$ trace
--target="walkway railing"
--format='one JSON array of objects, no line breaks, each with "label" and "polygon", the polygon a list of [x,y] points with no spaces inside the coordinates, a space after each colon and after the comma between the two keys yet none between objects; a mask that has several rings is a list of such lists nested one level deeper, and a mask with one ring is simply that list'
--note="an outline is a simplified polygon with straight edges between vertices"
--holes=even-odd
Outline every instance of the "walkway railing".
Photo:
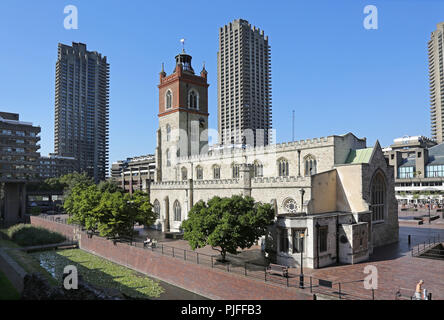
[{"label": "walkway railing", "polygon": [[[248,262],[227,261],[222,263],[220,260],[220,255],[210,255],[172,246],[167,245],[163,243],[157,243],[154,245],[146,245],[129,237],[111,240],[115,241],[161,254],[192,263],[205,266],[210,268],[260,280],[269,283],[290,288],[299,288],[314,295],[319,294],[329,296],[334,299],[361,300],[375,300],[375,291],[364,289],[363,283],[363,279],[341,282],[336,282],[318,278],[313,276],[305,275],[301,287],[300,275],[289,272],[288,277],[268,273],[266,266]],[[41,218],[55,222],[64,224],[68,224],[66,218],[50,216],[38,216]],[[96,232],[93,236],[99,236]],[[89,236],[93,235],[90,231]]]},{"label": "walkway railing", "polygon": [[[437,237],[429,238],[429,240],[419,244],[411,249],[411,256],[416,257],[422,257],[423,253],[424,255],[426,252],[428,257],[433,258],[433,256],[437,256],[434,258],[439,258],[440,256],[442,260],[444,256],[444,250],[435,249],[431,249],[441,243],[441,240],[439,235],[439,233]],[[429,252],[431,252],[431,254],[429,257]]]}]

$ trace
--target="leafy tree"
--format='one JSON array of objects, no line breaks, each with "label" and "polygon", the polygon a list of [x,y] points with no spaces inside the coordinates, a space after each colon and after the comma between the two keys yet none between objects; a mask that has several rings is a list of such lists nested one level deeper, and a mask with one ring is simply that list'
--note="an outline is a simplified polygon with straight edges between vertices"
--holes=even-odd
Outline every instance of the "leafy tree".
[{"label": "leafy tree", "polygon": [[208,245],[221,253],[222,261],[226,261],[226,253],[238,254],[237,248],[245,249],[250,247],[256,242],[258,238],[266,234],[267,227],[273,223],[274,217],[274,211],[270,204],[255,203],[253,198],[236,195],[229,198],[222,198],[215,196],[206,203],[202,200],[195,204],[188,214],[188,219],[182,222],[182,228],[184,231],[184,239],[188,241],[193,250]]},{"label": "leafy tree", "polygon": [[85,229],[92,231],[96,231],[98,227],[99,221],[96,209],[101,199],[101,194],[96,185],[85,186],[79,183],[78,185],[74,186],[70,193],[66,198],[64,202],[64,208],[70,217],[69,218],[69,223],[76,223],[85,227]]},{"label": "leafy tree", "polygon": [[135,221],[141,225],[150,226],[156,221],[157,217],[156,213],[154,211],[149,199],[149,195],[139,190],[134,192],[132,196],[126,194],[127,198],[134,210],[136,210]]},{"label": "leafy tree", "polygon": [[98,187],[99,191],[103,192],[107,191],[111,193],[119,191],[119,192],[123,192],[123,188],[122,190],[114,181],[108,180],[106,181],[101,181],[98,185]]},{"label": "leafy tree", "polygon": [[61,183],[65,186],[64,189],[64,198],[68,197],[71,192],[72,189],[76,186],[88,187],[89,186],[94,185],[94,180],[90,177],[84,172],[82,173],[78,173],[77,172],[73,173],[67,174],[59,178],[60,183]]}]

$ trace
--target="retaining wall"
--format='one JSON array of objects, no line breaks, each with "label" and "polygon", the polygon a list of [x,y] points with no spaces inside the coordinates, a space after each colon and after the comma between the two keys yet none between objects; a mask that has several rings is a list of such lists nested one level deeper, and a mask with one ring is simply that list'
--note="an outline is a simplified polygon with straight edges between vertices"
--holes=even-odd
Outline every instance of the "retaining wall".
[{"label": "retaining wall", "polygon": [[207,267],[164,255],[141,248],[135,247],[122,243],[115,244],[111,241],[103,238],[94,236],[90,239],[85,232],[78,231],[76,227],[55,222],[32,216],[31,223],[62,234],[70,238],[77,238],[81,249],[119,264],[198,294],[212,299],[245,300],[312,300],[312,295],[302,293],[293,288],[288,288],[226,272],[212,269]]}]

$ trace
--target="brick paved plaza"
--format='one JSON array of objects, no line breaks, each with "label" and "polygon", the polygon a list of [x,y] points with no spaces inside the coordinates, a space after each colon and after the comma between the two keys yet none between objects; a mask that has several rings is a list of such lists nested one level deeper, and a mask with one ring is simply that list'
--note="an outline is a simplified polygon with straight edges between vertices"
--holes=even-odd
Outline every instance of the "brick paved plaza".
[{"label": "brick paved plaza", "polygon": [[[370,299],[372,295],[371,290],[365,290],[362,280],[368,275],[364,273],[364,268],[368,265],[376,266],[378,273],[378,288],[375,292],[375,299],[395,299],[396,293],[400,288],[403,295],[413,295],[416,284],[420,279],[424,279],[424,288],[431,292],[433,300],[444,299],[444,260],[438,260],[413,257],[410,250],[432,239],[440,237],[442,243],[444,240],[444,224],[442,219],[435,220],[431,224],[427,223],[420,225],[413,224],[408,221],[404,222],[400,218],[399,243],[375,249],[370,261],[352,265],[342,265],[326,267],[321,269],[314,269],[304,268],[305,282],[307,287],[309,283],[309,277],[313,276],[313,283],[317,282],[315,278],[337,282],[341,282],[342,292],[353,293],[354,298]],[[241,261],[261,264],[266,262],[258,246],[254,246],[235,257],[229,256],[230,261]],[[147,233],[161,242],[176,248],[191,250],[186,240],[179,240],[165,239],[160,232],[149,230],[140,229],[141,238],[145,237]],[[209,247],[196,249],[197,252],[217,256],[218,252]],[[292,267],[289,272],[294,283],[299,276],[300,270]],[[330,292],[337,292],[339,287],[333,286]],[[411,235],[411,245],[408,244],[408,235]],[[422,211],[416,215],[423,215]]]}]

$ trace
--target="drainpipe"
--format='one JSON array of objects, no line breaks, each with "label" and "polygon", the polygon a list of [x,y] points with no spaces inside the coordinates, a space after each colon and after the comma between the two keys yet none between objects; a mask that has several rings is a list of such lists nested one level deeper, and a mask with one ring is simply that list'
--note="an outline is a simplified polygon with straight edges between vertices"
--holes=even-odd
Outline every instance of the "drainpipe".
[{"label": "drainpipe", "polygon": [[339,264],[339,223],[338,218],[339,220],[338,214],[336,217],[336,263]]},{"label": "drainpipe", "polygon": [[319,245],[320,239],[319,228],[320,226],[318,222],[317,221],[315,226],[316,228],[316,234],[317,242],[316,247],[317,255],[316,259],[317,257],[317,267],[319,270]]}]

